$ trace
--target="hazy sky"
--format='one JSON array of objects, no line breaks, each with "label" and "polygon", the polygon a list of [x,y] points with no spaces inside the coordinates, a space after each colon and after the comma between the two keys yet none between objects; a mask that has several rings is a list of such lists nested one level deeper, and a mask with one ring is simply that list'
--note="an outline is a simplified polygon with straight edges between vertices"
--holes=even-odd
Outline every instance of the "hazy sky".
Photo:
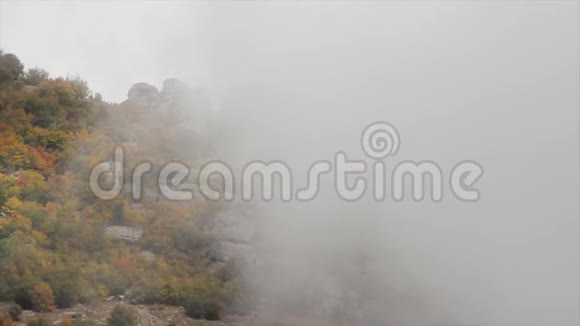
[{"label": "hazy sky", "polygon": [[[355,226],[345,222],[327,230],[322,222],[318,226],[282,223],[271,228],[287,261],[301,260],[305,245],[314,246],[315,262],[338,257],[321,247],[327,245],[340,247],[349,241],[381,262],[374,277],[435,305],[435,315],[444,322],[448,316],[459,325],[579,325],[579,195],[579,7],[577,1],[468,1],[356,2],[272,1],[246,2],[68,1],[0,1],[0,48],[18,55],[27,66],[40,66],[55,75],[77,73],[87,80],[92,89],[110,100],[123,100],[130,85],[141,80],[159,86],[164,78],[179,77],[195,87],[203,87],[213,96],[214,105],[240,111],[238,123],[247,136],[236,149],[245,159],[285,159],[301,166],[315,159],[330,159],[333,151],[351,149],[355,158],[365,158],[357,148],[361,129],[372,121],[385,120],[395,124],[402,136],[401,150],[395,160],[435,160],[447,168],[466,158],[482,163],[486,173],[479,184],[483,199],[473,205],[457,202],[449,195],[442,203],[354,204],[315,202],[311,208],[297,207],[300,217],[359,215],[370,219]],[[296,244],[297,234],[286,232],[286,226],[310,231],[300,235],[301,245]],[[340,228],[360,231],[359,238],[351,239]],[[273,279],[288,281],[297,276],[282,272]],[[273,214],[289,218],[287,210],[274,208]]]},{"label": "hazy sky", "polygon": [[205,86],[209,80],[207,58],[203,57],[207,50],[207,28],[204,24],[207,14],[206,5],[200,2],[181,1],[170,3],[159,1],[21,1],[1,0],[0,5],[0,47],[7,51],[15,53],[27,67],[38,66],[47,70],[54,76],[77,73],[87,80],[94,91],[102,93],[105,99],[116,101],[124,100],[130,86],[137,82],[143,81],[159,86],[165,78],[180,77],[195,85]]}]

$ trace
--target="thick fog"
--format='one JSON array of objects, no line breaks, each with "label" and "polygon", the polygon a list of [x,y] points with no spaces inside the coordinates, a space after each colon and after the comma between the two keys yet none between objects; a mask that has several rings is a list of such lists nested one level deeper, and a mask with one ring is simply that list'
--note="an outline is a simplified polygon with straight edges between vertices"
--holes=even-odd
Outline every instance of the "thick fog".
[{"label": "thick fog", "polygon": [[[443,201],[412,201],[409,192],[401,203],[391,199],[388,180],[386,200],[375,202],[369,189],[360,201],[345,202],[335,194],[332,173],[321,176],[321,193],[310,202],[255,201],[256,261],[245,273],[261,298],[257,310],[300,325],[319,320],[336,325],[580,325],[579,122],[579,8],[577,2],[457,2],[377,2],[148,2],[96,3],[86,2],[47,5],[36,2],[1,2],[0,47],[19,54],[23,61],[59,73],[79,73],[107,99],[122,100],[131,84],[142,81],[157,84],[167,77],[179,77],[194,87],[203,87],[211,96],[215,114],[223,125],[214,142],[223,145],[214,155],[238,168],[252,160],[281,160],[292,168],[295,188],[305,187],[308,167],[317,160],[333,160],[336,152],[344,151],[349,159],[373,162],[360,148],[361,131],[373,121],[387,121],[396,127],[401,137],[399,152],[385,159],[388,171],[404,160],[437,162],[443,171]],[[456,163],[466,160],[477,161],[486,172],[475,185],[482,197],[476,203],[457,200],[449,186],[449,174]],[[41,31],[22,19],[24,13],[47,24]]]},{"label": "thick fog", "polygon": [[[266,293],[294,291],[303,305],[309,291],[325,297],[331,294],[319,292],[324,281],[360,299],[368,296],[364,309],[371,310],[356,318],[356,324],[428,325],[433,324],[530,325],[572,325],[578,323],[578,236],[578,7],[570,3],[553,4],[508,2],[494,3],[374,3],[226,4],[211,7],[213,79],[227,89],[225,99],[233,110],[246,109],[237,126],[251,136],[242,138],[240,154],[249,159],[282,159],[297,171],[316,160],[332,160],[334,151],[343,150],[353,159],[366,159],[359,145],[360,133],[369,122],[385,120],[395,125],[401,134],[401,149],[389,162],[432,160],[441,164],[446,176],[455,163],[467,159],[478,161],[486,172],[478,184],[482,199],[476,203],[460,203],[446,187],[442,203],[385,200],[377,204],[370,199],[352,203],[341,202],[336,195],[322,196],[307,204],[270,204],[269,245],[275,256]],[[304,183],[306,172],[299,172],[298,182]],[[350,301],[337,309],[354,309]],[[320,182],[332,183],[328,176]]]}]

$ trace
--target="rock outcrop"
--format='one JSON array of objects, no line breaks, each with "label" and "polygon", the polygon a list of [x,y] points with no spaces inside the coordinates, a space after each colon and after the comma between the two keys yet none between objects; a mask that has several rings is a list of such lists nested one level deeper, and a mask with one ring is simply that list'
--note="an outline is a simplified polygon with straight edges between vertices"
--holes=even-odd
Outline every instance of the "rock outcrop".
[{"label": "rock outcrop", "polygon": [[193,89],[179,79],[172,78],[163,81],[163,86],[160,92],[155,86],[142,82],[136,83],[128,91],[128,99],[122,104],[145,109],[156,110],[169,113],[177,120],[183,123],[187,128],[192,130],[199,134],[206,132],[208,122],[211,116],[211,102],[209,96],[201,89]]},{"label": "rock outcrop", "polygon": [[253,241],[255,237],[255,223],[250,210],[241,208],[241,204],[231,204],[231,206],[226,208],[223,212],[219,213],[214,219],[214,228],[220,236],[220,240],[215,244],[211,259],[218,264],[223,264],[233,261],[244,264],[248,267],[256,263],[256,256]]},{"label": "rock outcrop", "polygon": [[160,100],[160,94],[156,87],[142,82],[134,84],[129,90],[128,93],[128,101],[134,104],[143,108],[150,108],[154,107],[158,105]]},{"label": "rock outcrop", "polygon": [[110,237],[119,240],[123,240],[132,243],[138,242],[143,236],[143,231],[141,228],[122,226],[108,226],[105,231],[105,234]]}]

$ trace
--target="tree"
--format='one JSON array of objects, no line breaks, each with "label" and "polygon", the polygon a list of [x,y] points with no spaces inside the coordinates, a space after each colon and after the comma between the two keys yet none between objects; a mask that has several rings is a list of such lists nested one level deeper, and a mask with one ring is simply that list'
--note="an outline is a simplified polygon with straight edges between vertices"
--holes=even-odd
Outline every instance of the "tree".
[{"label": "tree", "polygon": [[36,67],[27,70],[24,74],[22,78],[23,82],[28,85],[38,86],[40,83],[49,79],[49,74],[46,70]]},{"label": "tree", "polygon": [[56,308],[54,296],[51,287],[46,283],[42,282],[37,284],[36,284],[30,292],[30,296],[33,310],[41,312],[50,312]]},{"label": "tree", "polygon": [[42,96],[33,96],[29,98],[26,104],[26,111],[32,115],[34,124],[43,128],[49,128],[54,129],[58,128],[59,124],[64,121],[66,114],[64,110],[59,104],[58,100],[54,94],[50,93],[45,93],[48,95]]},{"label": "tree", "polygon": [[34,127],[32,132],[36,139],[34,143],[41,146],[50,152],[60,151],[64,150],[66,145],[71,137],[70,133],[66,132],[62,130],[51,130],[42,128]]},{"label": "tree", "polygon": [[5,174],[0,173],[0,209],[9,198],[17,196],[19,193],[19,189],[16,185],[16,181],[13,177],[4,175]]},{"label": "tree", "polygon": [[111,315],[108,321],[108,326],[134,326],[138,325],[138,315],[136,309],[130,306],[121,305],[117,305],[112,311]]},{"label": "tree", "polygon": [[73,89],[75,93],[76,97],[78,101],[82,101],[87,99],[92,96],[92,93],[86,81],[81,78],[77,75],[73,76],[67,76],[65,80],[65,81],[69,83]]},{"label": "tree", "polygon": [[125,222],[125,210],[124,203],[122,202],[116,202],[112,208],[111,213],[111,223],[117,225],[123,225]]},{"label": "tree", "polygon": [[48,80],[43,82],[39,85],[38,94],[43,97],[56,98],[59,104],[65,106],[74,106],[77,95],[75,90],[75,86],[69,82],[63,79],[57,79],[55,80]]},{"label": "tree", "polygon": [[35,201],[42,203],[46,203],[50,197],[49,194],[48,187],[46,183],[43,175],[36,171],[32,170],[23,170],[18,177],[17,182],[18,187],[21,189],[20,196],[22,200]]},{"label": "tree", "polygon": [[0,49],[0,84],[16,80],[23,71],[24,67],[20,60],[19,60],[17,56],[11,53],[5,53]]},{"label": "tree", "polygon": [[49,283],[54,292],[55,302],[59,308],[69,308],[76,304],[82,295],[82,286],[80,276],[80,268],[74,264],[70,264],[66,266],[55,266],[53,272],[48,274],[47,277]]}]

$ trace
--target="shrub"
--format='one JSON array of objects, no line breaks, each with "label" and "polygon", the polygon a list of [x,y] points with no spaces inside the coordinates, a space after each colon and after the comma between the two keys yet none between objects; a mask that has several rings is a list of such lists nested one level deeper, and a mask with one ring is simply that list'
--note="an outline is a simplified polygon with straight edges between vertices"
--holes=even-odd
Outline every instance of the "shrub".
[{"label": "shrub", "polygon": [[97,324],[95,321],[91,320],[82,320],[78,319],[70,320],[72,319],[68,319],[64,320],[58,325],[63,326],[97,326]]},{"label": "shrub", "polygon": [[22,311],[21,307],[17,304],[11,304],[9,308],[8,307],[8,312],[12,320],[19,321],[22,313]]},{"label": "shrub", "polygon": [[185,305],[186,313],[189,317],[196,319],[216,320],[220,320],[224,307],[220,300],[214,297],[208,296],[204,296],[202,293],[195,292],[190,295]]},{"label": "shrub", "polygon": [[69,308],[78,302],[82,294],[82,285],[80,279],[80,268],[70,263],[67,267],[57,267],[53,273],[47,273],[47,280],[53,290],[54,298],[56,305],[60,308]]},{"label": "shrub", "polygon": [[52,326],[50,322],[45,319],[41,318],[37,319],[31,320],[26,323],[27,326]]},{"label": "shrub", "polygon": [[117,305],[113,310],[110,317],[108,321],[108,326],[134,326],[138,325],[138,317],[136,309],[130,306],[121,305]]},{"label": "shrub", "polygon": [[92,320],[73,320],[71,324],[71,326],[96,326],[98,325],[97,322],[96,322]]}]

